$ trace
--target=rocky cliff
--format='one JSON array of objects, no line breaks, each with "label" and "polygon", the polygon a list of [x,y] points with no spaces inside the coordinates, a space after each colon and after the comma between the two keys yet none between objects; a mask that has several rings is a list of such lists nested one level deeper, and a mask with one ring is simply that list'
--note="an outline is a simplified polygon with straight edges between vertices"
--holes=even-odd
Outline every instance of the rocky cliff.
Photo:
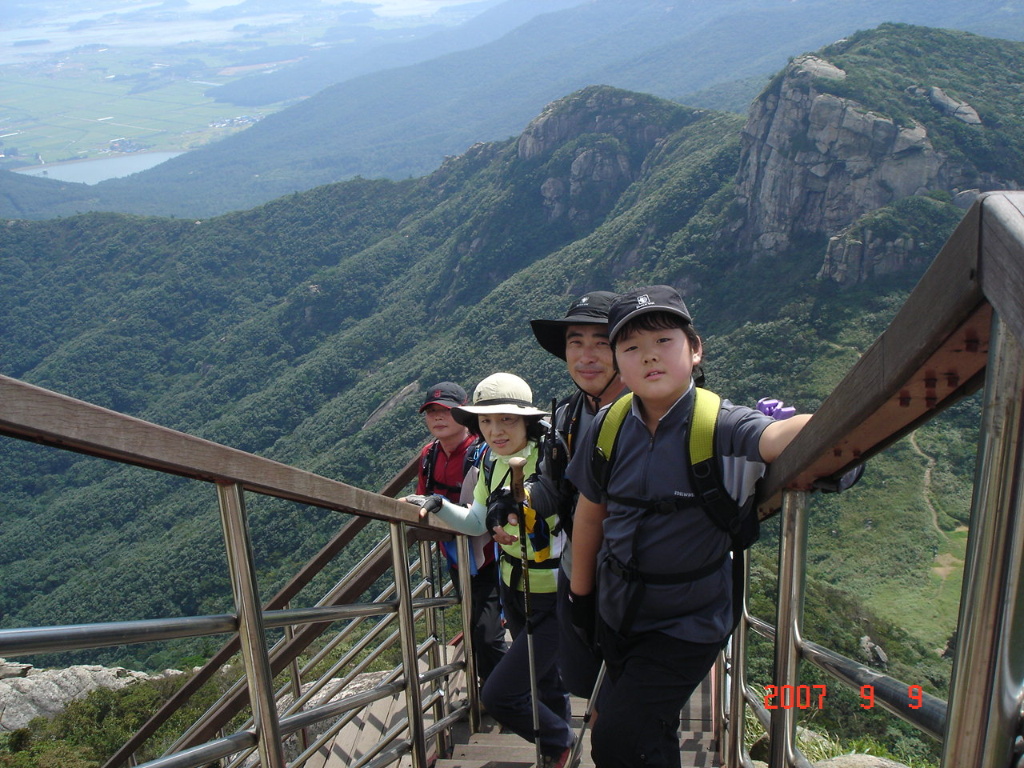
[{"label": "rocky cliff", "polygon": [[652,97],[602,86],[595,86],[554,102],[530,123],[518,139],[517,156],[521,161],[544,161],[558,151],[568,149],[563,163],[550,164],[554,173],[546,177],[539,190],[550,222],[566,217],[577,228],[590,226],[609,212],[623,190],[638,178],[645,157],[667,134],[700,113],[685,110]]},{"label": "rocky cliff", "polygon": [[[854,276],[863,277],[872,271],[864,267],[879,261],[893,268],[912,256],[907,249],[914,243],[879,241],[843,231],[864,215],[906,197],[941,191],[957,196],[967,206],[980,189],[1013,187],[1013,181],[991,178],[935,149],[927,127],[916,121],[903,125],[850,99],[825,92],[820,83],[845,79],[848,73],[828,61],[809,55],[796,58],[752,105],[742,138],[741,166],[737,177],[737,198],[747,215],[739,230],[741,247],[757,256],[778,252],[788,247],[798,232],[836,237],[825,274],[846,281]],[[980,127],[981,119],[969,104],[952,98],[939,88],[923,84],[907,90],[908,97],[928,100],[939,120],[954,120]],[[855,256],[856,265],[843,260]]]},{"label": "rocky cliff", "polygon": [[[153,679],[150,675],[121,668],[109,668],[91,665],[74,666],[64,669],[35,669],[30,665],[11,663],[0,658],[0,731],[11,731],[26,727],[31,720],[39,716],[51,717],[59,712],[71,701],[82,698],[99,687],[118,689],[138,680]],[[178,673],[168,670],[164,675]]]}]

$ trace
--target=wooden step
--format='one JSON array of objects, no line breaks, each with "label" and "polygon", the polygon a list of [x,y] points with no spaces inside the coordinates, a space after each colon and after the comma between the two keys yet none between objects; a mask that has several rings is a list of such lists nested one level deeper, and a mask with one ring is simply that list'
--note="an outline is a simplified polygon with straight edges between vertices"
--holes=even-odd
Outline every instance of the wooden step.
[{"label": "wooden step", "polygon": [[[504,729],[491,717],[484,712],[478,733],[469,733],[468,722],[462,721],[453,727],[450,754],[439,758],[433,764],[435,768],[533,768],[536,756],[535,745]],[[397,695],[394,699],[377,702],[363,714],[360,723],[354,723],[329,747],[322,750],[322,763],[308,762],[306,768],[343,768],[372,744],[383,730],[405,714],[403,697]],[[717,755],[712,719],[712,694],[710,680],[706,680],[696,692],[681,714],[680,738],[682,766],[689,768],[712,768],[721,764]],[[572,697],[570,703],[573,730],[578,737],[586,707],[586,700]],[[581,768],[594,768],[591,754],[591,730],[588,725],[581,749]],[[464,680],[459,680],[451,687],[456,700],[464,697]],[[399,764],[399,768],[411,768],[411,759],[406,755]],[[437,743],[431,740],[430,749]]]}]

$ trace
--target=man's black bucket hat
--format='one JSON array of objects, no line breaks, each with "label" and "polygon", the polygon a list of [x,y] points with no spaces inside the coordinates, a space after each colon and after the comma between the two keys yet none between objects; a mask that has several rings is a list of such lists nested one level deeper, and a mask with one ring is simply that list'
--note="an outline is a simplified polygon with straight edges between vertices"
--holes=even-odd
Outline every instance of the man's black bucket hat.
[{"label": "man's black bucket hat", "polygon": [[534,334],[537,340],[544,349],[563,360],[566,359],[565,349],[566,343],[565,335],[567,326],[588,324],[597,325],[605,325],[608,321],[608,312],[618,294],[607,291],[593,291],[583,295],[574,301],[563,318],[557,319],[537,319],[530,322]]}]

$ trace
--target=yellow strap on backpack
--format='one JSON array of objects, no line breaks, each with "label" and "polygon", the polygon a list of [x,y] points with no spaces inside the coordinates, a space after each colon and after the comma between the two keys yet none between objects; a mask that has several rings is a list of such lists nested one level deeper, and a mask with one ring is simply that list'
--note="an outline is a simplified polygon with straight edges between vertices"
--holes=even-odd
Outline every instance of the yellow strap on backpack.
[{"label": "yellow strap on backpack", "polygon": [[695,387],[695,401],[689,439],[690,458],[691,466],[712,458],[715,452],[714,439],[715,428],[719,414],[721,397],[711,391]]},{"label": "yellow strap on backpack", "polygon": [[620,428],[631,406],[633,396],[633,392],[628,392],[612,403],[601,424],[596,444],[596,450],[599,456],[606,461],[610,461]]},{"label": "yellow strap on backpack", "polygon": [[[538,524],[538,512],[530,505],[528,497],[522,508],[525,518],[525,529],[528,535],[533,533],[536,529]],[[538,550],[534,548],[534,544],[531,539],[528,543],[528,547],[532,552],[532,559],[537,562],[543,562],[551,557],[551,548],[550,539],[548,545]]]},{"label": "yellow strap on backpack", "polygon": [[[695,388],[695,398],[689,438],[690,460],[691,466],[714,457],[714,436],[721,400],[717,394],[701,388]],[[631,408],[633,393],[627,392],[612,404],[601,423],[596,443],[596,454],[606,462],[610,462],[618,434],[627,414]]]}]

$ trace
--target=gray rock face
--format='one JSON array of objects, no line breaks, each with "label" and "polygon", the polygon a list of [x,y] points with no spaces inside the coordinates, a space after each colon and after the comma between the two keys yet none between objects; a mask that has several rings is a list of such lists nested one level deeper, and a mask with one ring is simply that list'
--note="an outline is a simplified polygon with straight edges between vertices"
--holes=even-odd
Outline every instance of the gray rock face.
[{"label": "gray rock face", "polygon": [[851,754],[836,757],[815,763],[815,768],[907,768],[904,764],[884,758],[869,755]]},{"label": "gray rock face", "polygon": [[839,235],[830,238],[822,265],[817,275],[818,280],[828,279],[845,286],[853,285],[872,278],[897,273],[921,261],[933,258],[935,253],[924,253],[916,247],[913,237],[901,237],[894,240],[885,240],[877,235],[869,228],[851,227]]},{"label": "gray rock face", "polygon": [[742,244],[756,255],[772,253],[788,246],[795,232],[834,234],[863,214],[904,197],[950,186],[951,171],[944,157],[935,150],[923,125],[897,126],[891,118],[871,112],[857,102],[817,91],[814,78],[843,79],[845,72],[815,57],[803,56],[789,65],[778,87],[754,102],[742,137],[743,147],[736,188],[739,201],[749,212],[740,233]]},{"label": "gray rock face", "polygon": [[955,99],[947,95],[941,88],[932,87],[927,89],[927,95],[931,104],[943,114],[954,118],[971,125],[980,125],[982,121],[976,110],[967,103]]},{"label": "gray rock face", "polygon": [[646,156],[669,131],[668,126],[647,117],[635,94],[603,88],[591,88],[552,104],[529,124],[518,140],[517,153],[521,161],[545,160],[566,142],[576,137],[602,135],[602,139],[576,149],[566,173],[544,179],[539,190],[549,222],[565,218],[579,228],[589,227],[609,211],[623,189],[637,178],[641,168],[634,158]]},{"label": "gray rock face", "polygon": [[51,717],[61,711],[71,701],[82,698],[99,687],[119,689],[137,680],[151,679],[150,675],[121,668],[108,668],[90,665],[75,666],[66,669],[36,670],[27,665],[16,665],[0,660],[0,671],[20,667],[18,676],[0,677],[0,731],[12,731],[27,726],[32,719],[41,716]]}]

